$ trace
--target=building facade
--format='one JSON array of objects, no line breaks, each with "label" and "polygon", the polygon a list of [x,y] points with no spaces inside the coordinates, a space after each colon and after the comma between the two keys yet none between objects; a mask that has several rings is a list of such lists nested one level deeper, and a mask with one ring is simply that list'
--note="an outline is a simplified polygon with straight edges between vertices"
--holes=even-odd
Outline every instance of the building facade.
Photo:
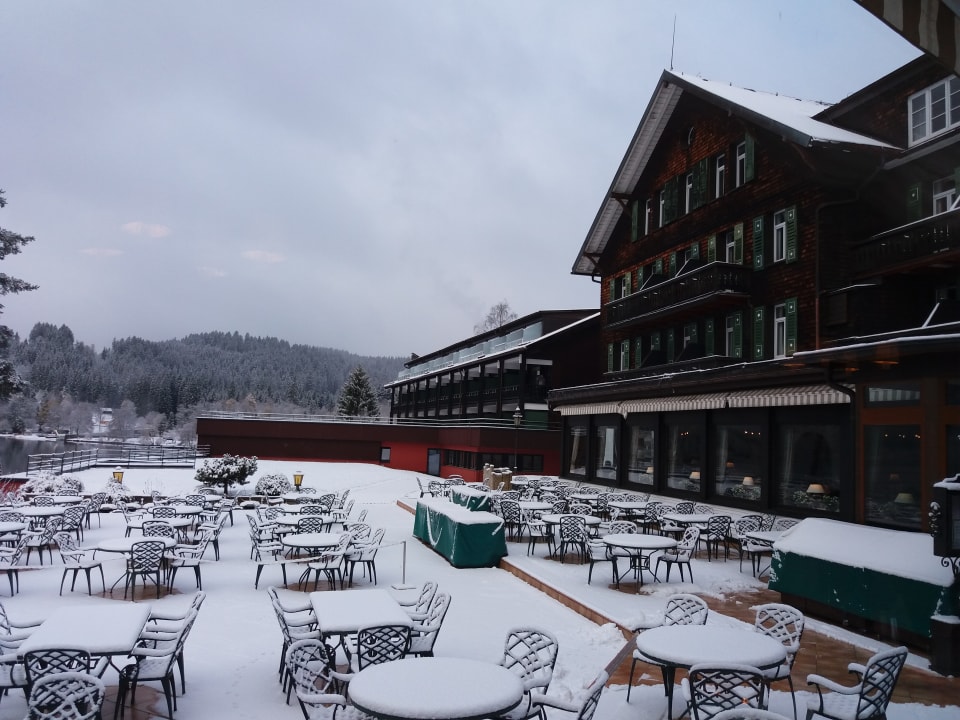
[{"label": "building facade", "polygon": [[960,265],[954,168],[960,168],[960,83],[933,61],[920,58],[834,106],[748,90],[665,70],[572,269],[601,282],[602,382],[552,391],[549,404],[563,416],[562,474],[566,477],[777,513],[822,516],[920,530],[931,484],[960,470],[957,392],[960,381],[960,326],[955,311]]}]

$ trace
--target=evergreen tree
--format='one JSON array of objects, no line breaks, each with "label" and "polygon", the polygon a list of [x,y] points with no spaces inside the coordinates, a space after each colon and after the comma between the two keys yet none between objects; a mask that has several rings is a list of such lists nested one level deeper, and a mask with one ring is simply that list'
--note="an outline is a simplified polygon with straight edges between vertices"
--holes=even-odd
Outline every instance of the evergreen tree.
[{"label": "evergreen tree", "polygon": [[363,368],[359,365],[351,373],[341,390],[337,405],[337,414],[341,416],[363,416],[378,417],[380,413],[378,399],[370,384],[370,380]]},{"label": "evergreen tree", "polygon": [[[16,372],[13,365],[9,360],[3,359],[0,363],[0,398],[6,398],[15,393],[23,390],[24,386]],[[21,235],[4,229],[0,226],[0,260],[9,255],[14,255],[20,253],[23,246],[28,243],[34,241],[33,237]],[[0,295],[13,294],[36,289],[36,286],[4,273],[0,273]],[[6,356],[13,334],[6,326],[0,326],[0,355]],[[7,204],[0,189],[0,209]]]}]

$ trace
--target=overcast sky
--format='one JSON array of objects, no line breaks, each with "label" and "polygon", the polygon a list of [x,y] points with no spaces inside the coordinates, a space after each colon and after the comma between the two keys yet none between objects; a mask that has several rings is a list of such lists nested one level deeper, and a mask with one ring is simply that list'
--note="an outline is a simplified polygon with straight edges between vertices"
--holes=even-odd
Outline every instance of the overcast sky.
[{"label": "overcast sky", "polygon": [[0,227],[36,237],[21,255],[3,260],[0,270],[38,284],[34,292],[4,298],[3,322],[25,337],[37,321],[69,325],[77,340],[103,348],[115,338],[167,339],[205,331],[235,331],[373,355],[423,354],[468,337],[492,304],[505,299],[520,316],[543,309],[598,307],[600,286],[569,271],[663,69],[669,66],[675,16],[674,69],[746,87],[835,102],[915,57],[919,53],[851,0],[591,0],[440,0],[127,2],[43,2],[6,0],[0,4],[0,184],[9,203],[0,213]]}]

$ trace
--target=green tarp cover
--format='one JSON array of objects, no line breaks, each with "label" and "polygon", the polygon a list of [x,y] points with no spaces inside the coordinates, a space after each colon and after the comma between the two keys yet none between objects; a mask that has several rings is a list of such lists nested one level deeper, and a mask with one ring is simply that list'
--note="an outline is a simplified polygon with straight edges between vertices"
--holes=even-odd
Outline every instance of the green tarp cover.
[{"label": "green tarp cover", "polygon": [[455,567],[461,568],[478,567],[495,567],[507,553],[502,520],[494,514],[480,511],[474,512],[442,499],[425,498],[418,501],[414,525],[414,535],[444,557]]},{"label": "green tarp cover", "polygon": [[490,502],[491,496],[489,492],[478,490],[472,488],[460,486],[455,486],[450,489],[451,500],[456,504],[462,506],[471,511],[489,511],[491,508]]}]

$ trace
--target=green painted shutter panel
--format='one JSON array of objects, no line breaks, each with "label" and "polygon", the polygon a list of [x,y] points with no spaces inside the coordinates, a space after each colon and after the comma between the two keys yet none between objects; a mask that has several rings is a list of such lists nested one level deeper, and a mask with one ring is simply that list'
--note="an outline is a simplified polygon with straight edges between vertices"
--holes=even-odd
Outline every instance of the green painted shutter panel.
[{"label": "green painted shutter panel", "polygon": [[[710,164],[710,158],[703,158],[695,167],[694,191],[695,201],[694,207],[698,208],[704,205],[708,201],[709,193]],[[960,191],[960,185],[957,185],[959,193]]]},{"label": "green painted shutter panel", "polygon": [[667,331],[666,348],[667,362],[673,362],[675,358],[675,334],[672,328]]},{"label": "green painted shutter panel", "polygon": [[642,338],[639,337],[634,340],[634,368],[638,368],[641,366],[642,358]]},{"label": "green painted shutter panel", "polygon": [[664,220],[666,224],[676,219],[678,212],[678,195],[679,177],[674,177],[667,181],[665,185]]},{"label": "green painted shutter panel", "polygon": [[798,240],[797,217],[796,207],[792,206],[786,210],[785,215],[786,223],[785,254],[786,252],[785,261],[788,263],[795,262],[798,257]]},{"label": "green painted shutter panel", "polygon": [[697,323],[689,323],[684,326],[684,337],[689,339],[690,343],[694,343],[698,342],[698,328]]},{"label": "green painted shutter panel", "polygon": [[753,317],[753,326],[754,360],[762,360],[764,357],[764,323],[765,315],[763,307],[754,308]]},{"label": "green painted shutter panel", "polygon": [[738,312],[733,315],[734,319],[733,338],[733,357],[738,358],[742,358],[743,354],[742,347],[743,336],[742,317],[742,313]]},{"label": "green painted shutter panel", "polygon": [[745,137],[745,153],[746,151],[745,162],[744,181],[747,182],[752,181],[755,177],[755,141],[752,135],[748,134]]},{"label": "green painted shutter panel", "polygon": [[639,234],[639,219],[640,215],[639,202],[638,200],[633,200],[631,206],[631,242],[635,242],[638,238]]},{"label": "green painted shutter panel", "polygon": [[630,367],[630,347],[631,345],[630,340],[623,340],[620,344],[620,359],[618,370],[628,370]]},{"label": "green painted shutter panel", "polygon": [[797,298],[790,298],[785,301],[785,325],[786,345],[785,350],[787,356],[792,356],[797,350],[797,336],[798,330],[797,307]]},{"label": "green painted shutter panel", "polygon": [[707,240],[707,262],[715,262],[717,258],[716,235],[710,235]]},{"label": "green painted shutter panel", "polygon": [[692,260],[699,261],[700,257],[700,249],[699,242],[696,242],[690,245],[690,257]]},{"label": "green painted shutter panel", "polygon": [[677,273],[677,252],[675,251],[670,254],[669,259],[669,276],[674,277]]},{"label": "green painted shutter panel", "polygon": [[625,276],[624,286],[624,290],[623,295],[626,296],[633,292],[632,287],[632,274],[628,271]]},{"label": "green painted shutter panel", "polygon": [[651,335],[651,350],[661,350],[661,340],[660,333],[656,332]]},{"label": "green painted shutter panel", "polygon": [[753,224],[753,264],[754,270],[761,270],[764,266],[764,222],[763,215],[754,219]]},{"label": "green painted shutter panel", "polygon": [[609,297],[609,302],[615,301],[616,297],[616,278],[612,278],[608,281]]},{"label": "green painted shutter panel", "polygon": [[908,187],[907,208],[908,221],[920,220],[923,216],[922,203],[922,193],[921,186],[919,183]]},{"label": "green painted shutter panel", "polygon": [[704,348],[704,352],[705,356],[710,356],[715,354],[715,346],[714,323],[713,319],[707,319],[704,324],[705,331]]},{"label": "green painted shutter panel", "polygon": [[734,250],[734,263],[743,264],[743,247],[744,227],[742,222],[736,224],[734,227],[734,241],[735,245]]},{"label": "green painted shutter panel", "polygon": [[613,372],[614,354],[614,346],[613,342],[608,344],[607,367],[607,372]]},{"label": "green painted shutter panel", "polygon": [[663,274],[663,258],[657,258],[654,263],[654,274],[661,275]]}]

